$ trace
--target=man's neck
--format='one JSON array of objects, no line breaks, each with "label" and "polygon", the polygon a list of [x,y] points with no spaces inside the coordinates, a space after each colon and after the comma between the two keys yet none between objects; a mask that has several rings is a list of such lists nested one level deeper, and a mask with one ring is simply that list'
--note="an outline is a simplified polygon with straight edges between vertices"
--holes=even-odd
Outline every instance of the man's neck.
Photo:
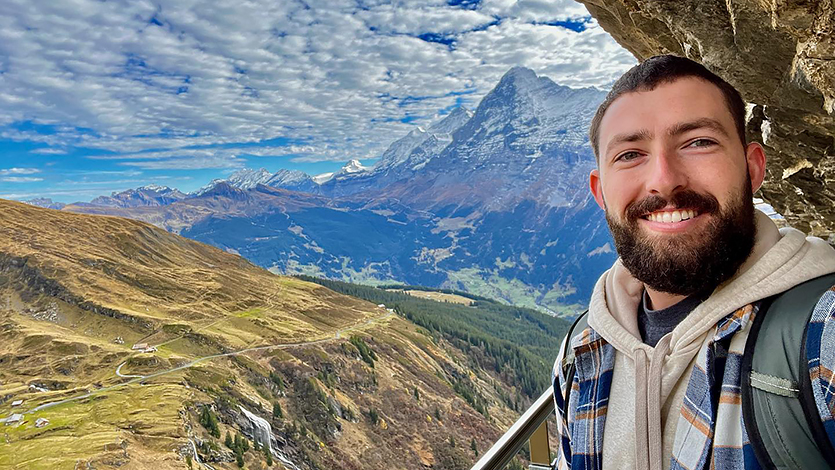
[{"label": "man's neck", "polygon": [[671,306],[686,298],[688,296],[682,295],[677,295],[664,292],[660,292],[645,286],[648,296],[650,305],[646,306],[653,310],[660,310]]}]

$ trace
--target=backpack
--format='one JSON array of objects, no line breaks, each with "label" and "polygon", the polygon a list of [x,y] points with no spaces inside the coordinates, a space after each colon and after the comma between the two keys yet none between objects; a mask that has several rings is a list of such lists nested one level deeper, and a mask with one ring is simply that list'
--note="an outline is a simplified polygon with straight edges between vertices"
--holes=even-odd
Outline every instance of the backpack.
[{"label": "backpack", "polygon": [[[743,421],[757,460],[764,469],[816,469],[835,468],[835,452],[822,423],[814,398],[809,375],[805,349],[807,327],[816,304],[822,295],[835,284],[835,272],[800,284],[780,294],[764,299],[751,326],[741,365],[741,393]],[[575,372],[575,358],[569,339],[588,326],[586,309],[575,321],[570,328],[565,342],[561,367],[566,383],[572,383]],[[563,416],[568,416],[570,385],[563,400]]]}]

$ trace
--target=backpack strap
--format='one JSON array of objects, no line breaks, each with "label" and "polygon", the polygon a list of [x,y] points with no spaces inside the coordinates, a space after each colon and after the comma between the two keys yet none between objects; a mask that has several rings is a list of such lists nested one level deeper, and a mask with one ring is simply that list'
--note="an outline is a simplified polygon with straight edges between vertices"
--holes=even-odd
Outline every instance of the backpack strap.
[{"label": "backpack strap", "polygon": [[564,344],[563,357],[561,366],[563,375],[565,382],[565,391],[563,397],[563,416],[568,420],[568,408],[569,398],[576,369],[575,364],[575,356],[574,351],[570,344],[572,336],[584,330],[588,327],[588,308],[577,317],[567,332]]},{"label": "backpack strap", "polygon": [[741,365],[741,394],[743,421],[757,460],[763,468],[794,469],[835,468],[835,455],[818,413],[812,392],[805,352],[805,340],[808,323],[816,304],[822,295],[835,284],[835,274],[829,274],[803,283],[775,296],[763,300],[751,326]]}]

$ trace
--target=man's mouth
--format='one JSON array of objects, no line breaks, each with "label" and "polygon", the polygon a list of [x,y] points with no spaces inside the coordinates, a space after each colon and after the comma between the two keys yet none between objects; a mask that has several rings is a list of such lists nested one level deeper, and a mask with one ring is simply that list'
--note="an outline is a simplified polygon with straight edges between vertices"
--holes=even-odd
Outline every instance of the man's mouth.
[{"label": "man's mouth", "polygon": [[674,210],[666,210],[656,211],[643,216],[642,218],[653,222],[666,223],[675,223],[694,218],[700,214],[697,211],[688,209],[678,209]]}]

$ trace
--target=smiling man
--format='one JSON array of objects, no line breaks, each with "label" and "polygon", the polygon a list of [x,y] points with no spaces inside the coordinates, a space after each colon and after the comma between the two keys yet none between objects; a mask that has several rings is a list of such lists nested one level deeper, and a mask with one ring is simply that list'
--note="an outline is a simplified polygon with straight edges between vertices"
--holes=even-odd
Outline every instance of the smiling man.
[{"label": "smiling man", "polygon": [[[835,431],[832,373],[835,363],[835,251],[827,243],[790,228],[780,229],[753,205],[752,196],[764,181],[766,157],[761,144],[745,141],[745,105],[735,88],[697,63],[675,56],[656,56],[637,65],[616,82],[591,123],[590,138],[599,165],[590,175],[591,192],[606,215],[620,258],[597,282],[587,315],[582,316],[564,342],[554,370],[554,392],[562,440],[556,468],[652,469],[826,468],[833,463]],[[770,338],[778,341],[754,352],[754,346]],[[785,377],[775,375],[776,364],[785,364]]]}]

